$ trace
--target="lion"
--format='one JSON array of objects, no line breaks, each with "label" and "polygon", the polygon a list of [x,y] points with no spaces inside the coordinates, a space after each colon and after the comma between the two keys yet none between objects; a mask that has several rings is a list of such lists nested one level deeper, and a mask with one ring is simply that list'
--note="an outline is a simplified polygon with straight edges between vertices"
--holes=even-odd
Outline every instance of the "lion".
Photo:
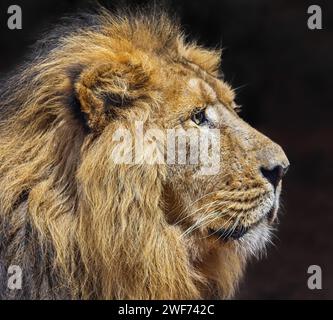
[{"label": "lion", "polygon": [[[98,13],[82,15],[61,26],[37,44],[32,57],[4,82],[1,92],[0,153],[0,299],[223,299],[233,297],[250,256],[258,257],[265,249],[276,222],[282,179],[290,164],[282,148],[240,118],[233,89],[224,79],[220,70],[221,50],[206,48],[187,40],[178,22],[165,13],[114,13],[102,8]],[[149,163],[145,160],[134,163],[117,163],[111,155],[119,141],[114,139],[114,132],[121,127],[135,136],[135,121],[142,121],[144,129],[191,129],[200,134],[212,129],[218,132],[220,166],[215,174],[198,174],[204,163]],[[16,291],[8,287],[9,266],[18,266],[22,272],[22,287]],[[190,152],[187,145],[182,152]]]}]

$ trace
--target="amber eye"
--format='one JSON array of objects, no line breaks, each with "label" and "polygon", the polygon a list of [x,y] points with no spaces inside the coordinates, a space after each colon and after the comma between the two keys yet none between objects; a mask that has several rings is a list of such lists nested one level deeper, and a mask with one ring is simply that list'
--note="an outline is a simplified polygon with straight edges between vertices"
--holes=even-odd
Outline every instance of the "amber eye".
[{"label": "amber eye", "polygon": [[191,120],[198,125],[200,125],[200,126],[205,124],[208,123],[208,119],[206,118],[205,109],[201,110],[198,110],[193,113],[191,117]]}]

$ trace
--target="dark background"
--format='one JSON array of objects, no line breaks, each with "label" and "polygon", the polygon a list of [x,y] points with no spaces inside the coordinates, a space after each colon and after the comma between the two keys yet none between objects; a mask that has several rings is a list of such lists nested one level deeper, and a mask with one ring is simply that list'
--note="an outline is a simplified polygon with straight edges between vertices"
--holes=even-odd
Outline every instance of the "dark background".
[{"label": "dark background", "polygon": [[[222,68],[227,80],[238,89],[238,103],[245,107],[241,116],[284,147],[292,166],[285,181],[283,196],[283,207],[279,230],[275,239],[275,246],[269,248],[267,257],[259,262],[255,261],[249,266],[247,275],[242,283],[237,298],[250,299],[333,299],[333,127],[332,123],[333,111],[332,85],[333,65],[333,5],[330,1],[278,0],[230,0],[178,1],[166,1],[180,17],[187,33],[202,44],[209,46],[221,45],[225,48]],[[15,1],[1,0],[0,9],[0,77],[15,67],[22,59],[41,32],[50,29],[60,16],[86,7],[89,1],[67,0],[47,1],[43,0]],[[7,7],[13,4],[20,5],[23,12],[23,30],[11,31],[7,28]],[[323,30],[309,30],[307,26],[307,7],[312,4],[320,4],[323,14]],[[307,270],[310,265],[320,265],[323,273],[323,290],[309,290],[307,286]],[[99,1],[115,7],[125,1]],[[134,1],[141,6],[148,1]]]}]

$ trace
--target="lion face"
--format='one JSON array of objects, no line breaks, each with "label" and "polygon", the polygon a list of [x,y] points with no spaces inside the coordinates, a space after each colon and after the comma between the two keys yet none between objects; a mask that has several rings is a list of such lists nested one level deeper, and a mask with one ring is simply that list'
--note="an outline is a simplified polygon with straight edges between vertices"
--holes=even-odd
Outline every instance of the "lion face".
[{"label": "lion face", "polygon": [[230,87],[220,79],[210,76],[202,70],[194,77],[188,76],[183,82],[183,86],[178,101],[184,100],[177,107],[178,115],[183,114],[187,106],[192,106],[187,113],[186,119],[180,126],[198,131],[198,135],[210,129],[217,129],[219,142],[218,156],[214,161],[219,161],[218,170],[212,175],[197,174],[203,164],[195,165],[173,166],[169,167],[169,180],[167,184],[167,192],[174,195],[168,199],[174,202],[168,213],[172,222],[183,227],[185,236],[195,235],[201,239],[215,241],[219,239],[225,241],[239,240],[244,243],[249,242],[251,247],[262,244],[268,239],[270,226],[275,219],[279,206],[282,179],[288,168],[289,162],[281,147],[253,128],[240,118],[237,112],[238,108],[234,101],[234,95]]}]

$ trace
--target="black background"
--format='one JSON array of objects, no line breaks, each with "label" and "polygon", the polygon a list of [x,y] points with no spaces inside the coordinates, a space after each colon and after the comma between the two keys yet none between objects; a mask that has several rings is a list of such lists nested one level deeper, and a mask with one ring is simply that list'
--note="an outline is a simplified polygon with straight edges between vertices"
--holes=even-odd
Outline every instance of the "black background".
[{"label": "black background", "polygon": [[[267,257],[259,262],[255,261],[249,266],[247,275],[241,285],[237,299],[333,299],[333,128],[332,124],[333,108],[332,88],[333,62],[333,6],[330,1],[274,0],[211,0],[197,1],[193,0],[173,1],[166,1],[180,17],[187,33],[202,44],[212,47],[220,44],[224,49],[222,68],[227,80],[237,89],[238,101],[243,107],[242,117],[284,147],[291,164],[283,192],[283,209],[280,218],[279,232],[274,240],[275,246],[269,248]],[[88,6],[89,1],[69,0],[46,1],[40,0],[11,1],[0,0],[0,76],[11,70],[22,61],[29,48],[43,31],[50,29],[59,17]],[[13,4],[21,5],[23,13],[23,30],[10,31],[7,27],[7,7]],[[309,30],[307,26],[307,8],[312,4],[320,4],[323,14],[323,30]],[[310,265],[319,265],[323,272],[323,290],[309,290],[307,286],[307,270]],[[124,5],[124,1],[111,1],[99,1],[112,7]],[[134,1],[141,6],[148,1]]]}]

